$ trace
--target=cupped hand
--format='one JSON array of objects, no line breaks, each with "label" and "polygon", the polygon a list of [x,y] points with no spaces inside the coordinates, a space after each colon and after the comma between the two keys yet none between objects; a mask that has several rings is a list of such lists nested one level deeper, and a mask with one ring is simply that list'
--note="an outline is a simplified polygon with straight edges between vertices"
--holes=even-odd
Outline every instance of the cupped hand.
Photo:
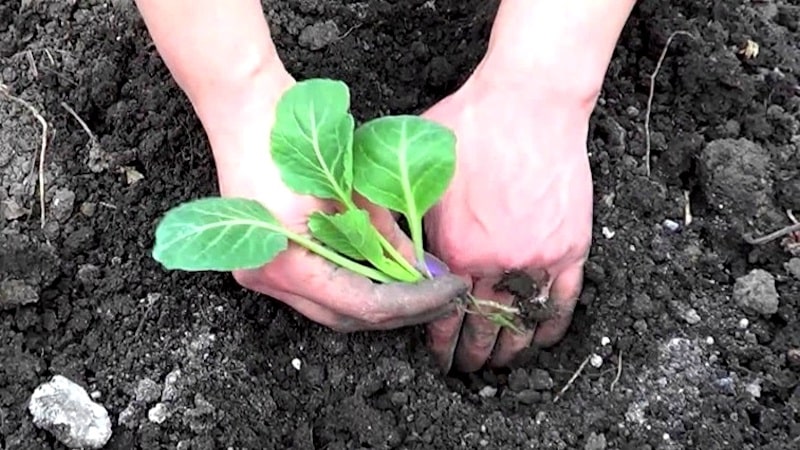
[{"label": "cupped hand", "polygon": [[458,164],[454,180],[442,200],[426,217],[426,228],[434,253],[448,265],[453,273],[468,277],[473,281],[473,296],[509,305],[513,300],[511,294],[494,288],[507,271],[523,271],[540,287],[539,298],[548,298],[555,315],[519,335],[499,327],[482,316],[457,311],[447,318],[433,322],[428,331],[430,348],[443,368],[471,372],[488,363],[493,366],[505,366],[522,350],[532,343],[543,346],[552,345],[562,338],[571,321],[573,311],[582,286],[583,265],[590,246],[592,218],[592,182],[586,147],[588,122],[594,102],[557,94],[536,84],[535,77],[523,86],[504,82],[502,78],[479,70],[456,93],[444,99],[426,112],[425,116],[453,129],[457,137]]},{"label": "cupped hand", "polygon": [[[454,299],[469,289],[463,278],[448,276],[414,284],[402,283],[377,284],[366,278],[339,267],[295,244],[262,268],[234,272],[235,279],[244,287],[270,296],[286,304],[311,320],[339,331],[383,330],[425,323],[449,314],[456,308]],[[283,184],[277,168],[271,160],[269,135],[274,119],[274,109],[282,93],[294,84],[294,79],[281,67],[271,71],[247,89],[245,99],[232,110],[206,116],[203,122],[214,152],[221,195],[232,197],[244,197],[258,200],[292,231],[306,234],[308,216],[315,211],[335,212],[337,207],[336,203],[296,194]],[[412,262],[412,243],[398,227],[390,213],[359,198],[355,202],[368,210],[376,228]]]}]

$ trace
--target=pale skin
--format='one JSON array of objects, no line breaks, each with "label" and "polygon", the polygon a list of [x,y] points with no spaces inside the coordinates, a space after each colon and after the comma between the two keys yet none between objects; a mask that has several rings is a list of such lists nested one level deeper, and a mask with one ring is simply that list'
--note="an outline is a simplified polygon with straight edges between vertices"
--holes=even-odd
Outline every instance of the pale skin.
[{"label": "pale skin", "polygon": [[[432,243],[431,252],[448,264],[455,275],[408,286],[398,284],[378,285],[330,265],[300,248],[293,248],[260,270],[233,273],[240,284],[283,302],[310,319],[339,331],[382,330],[417,324],[427,325],[429,347],[443,370],[474,371],[484,366],[507,366],[521,350],[531,345],[549,346],[559,341],[567,330],[582,286],[583,266],[591,245],[592,183],[586,147],[589,120],[615,46],[636,0],[576,0],[562,3],[549,0],[502,0],[493,27],[488,52],[463,86],[422,114],[455,130],[458,141],[458,165],[453,183],[442,200],[426,218],[425,226]],[[221,195],[257,198],[291,228],[304,233],[306,217],[315,210],[332,210],[333,204],[293,194],[281,182],[267,152],[275,102],[295,81],[279,59],[259,0],[224,2],[209,0],[136,0],[161,57],[192,104],[208,136],[215,161]],[[507,270],[523,270],[540,283],[557,310],[555,317],[518,336],[476,315],[467,315],[451,301],[457,294],[471,289],[476,296],[508,304],[514,299],[492,288]],[[397,226],[389,212],[357,200],[369,208],[376,226],[409,260],[413,258],[409,240]]]}]

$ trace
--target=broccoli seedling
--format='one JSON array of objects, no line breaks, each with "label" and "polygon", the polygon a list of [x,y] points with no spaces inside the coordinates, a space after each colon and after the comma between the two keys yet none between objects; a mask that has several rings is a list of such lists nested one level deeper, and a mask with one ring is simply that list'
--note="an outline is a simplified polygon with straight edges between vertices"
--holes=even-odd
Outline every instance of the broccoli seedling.
[{"label": "broccoli seedling", "polygon": [[[378,282],[415,282],[448,272],[448,268],[440,261],[433,265],[424,249],[422,220],[425,214],[443,195],[453,178],[456,160],[456,136],[448,128],[418,116],[408,115],[387,116],[371,120],[357,127],[350,111],[350,91],[344,82],[327,79],[311,79],[296,83],[282,95],[276,107],[275,122],[271,131],[271,157],[279,170],[282,181],[296,193],[339,202],[341,213],[314,212],[307,223],[310,236],[290,231],[259,201],[243,198],[206,197],[184,203],[167,211],[156,228],[153,257],[168,270],[203,271],[229,271],[262,267],[287,249],[290,241],[340,266]],[[418,268],[409,263],[372,224],[368,213],[353,202],[353,193],[358,193],[373,203],[403,215],[408,223],[417,261],[425,261]],[[512,323],[514,309],[467,296],[466,303],[478,307],[479,313],[507,327]],[[483,312],[483,307],[496,305],[490,312]]]}]

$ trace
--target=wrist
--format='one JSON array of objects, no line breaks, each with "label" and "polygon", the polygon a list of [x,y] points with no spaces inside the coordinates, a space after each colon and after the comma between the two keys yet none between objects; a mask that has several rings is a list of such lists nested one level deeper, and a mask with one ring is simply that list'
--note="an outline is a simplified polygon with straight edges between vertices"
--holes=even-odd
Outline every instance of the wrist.
[{"label": "wrist", "polygon": [[600,92],[615,45],[635,0],[578,0],[567,2],[553,2],[549,0],[502,0],[494,22],[487,51],[474,76],[490,83],[503,84],[523,92],[535,91],[593,104]]}]

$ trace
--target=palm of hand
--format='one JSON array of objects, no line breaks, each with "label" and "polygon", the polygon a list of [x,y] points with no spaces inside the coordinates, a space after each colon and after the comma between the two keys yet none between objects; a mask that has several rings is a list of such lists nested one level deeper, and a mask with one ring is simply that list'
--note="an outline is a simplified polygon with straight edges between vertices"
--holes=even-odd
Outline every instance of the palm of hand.
[{"label": "palm of hand", "polygon": [[487,89],[472,79],[461,89],[426,112],[425,116],[452,128],[458,137],[458,164],[455,177],[447,194],[426,218],[426,227],[434,253],[446,262],[454,273],[472,278],[475,296],[510,304],[513,300],[508,293],[496,292],[493,288],[507,270],[526,271],[543,289],[539,294],[549,296],[555,307],[555,317],[520,336],[504,330],[476,315],[456,315],[429,325],[430,348],[444,367],[454,364],[462,371],[478,370],[490,357],[492,365],[506,365],[520,350],[532,343],[550,346],[562,337],[568,326],[582,283],[583,263],[590,247],[592,216],[592,183],[585,142],[591,109],[557,99],[536,98],[511,89]]}]

